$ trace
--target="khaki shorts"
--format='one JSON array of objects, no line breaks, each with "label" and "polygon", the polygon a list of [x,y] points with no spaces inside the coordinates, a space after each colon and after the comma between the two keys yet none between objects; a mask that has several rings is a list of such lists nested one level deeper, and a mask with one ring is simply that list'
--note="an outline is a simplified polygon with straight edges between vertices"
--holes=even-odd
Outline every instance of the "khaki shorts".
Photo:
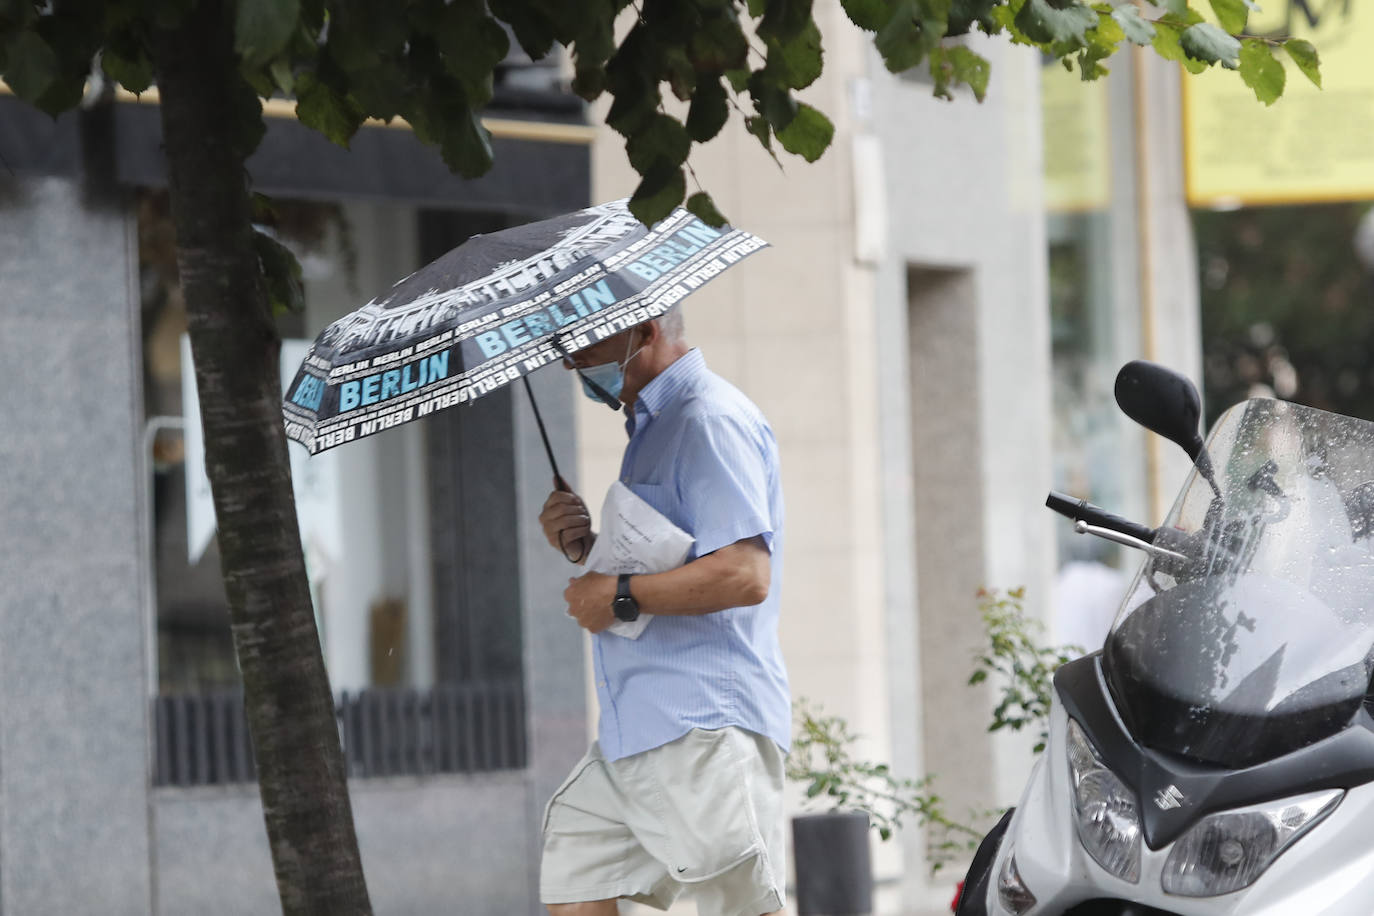
[{"label": "khaki shorts", "polygon": [[685,888],[694,894],[700,916],[756,916],[782,909],[785,899],[785,837],[783,807],[783,756],[772,740],[735,727],[716,730],[695,729],[667,745],[615,761],[606,761],[595,742],[548,804],[544,818],[540,892],[545,905],[624,898],[666,910]]}]

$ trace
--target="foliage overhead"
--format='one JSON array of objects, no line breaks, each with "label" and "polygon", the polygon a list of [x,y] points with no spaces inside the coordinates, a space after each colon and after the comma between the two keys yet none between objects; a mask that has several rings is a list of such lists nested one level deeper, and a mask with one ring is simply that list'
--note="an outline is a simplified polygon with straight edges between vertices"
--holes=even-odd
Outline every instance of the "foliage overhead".
[{"label": "foliage overhead", "polygon": [[[366,120],[404,118],[421,140],[438,146],[449,168],[466,177],[480,176],[492,166],[492,144],[479,116],[493,96],[493,74],[512,49],[510,36],[532,60],[566,48],[573,67],[572,90],[588,101],[609,96],[605,122],[625,138],[627,156],[641,178],[632,200],[633,212],[650,224],[681,203],[717,225],[723,219],[705,190],[687,196],[691,146],[712,140],[735,112],[770,155],[776,147],[812,162],[829,146],[835,130],[828,116],[796,96],[822,75],[823,38],[810,0],[414,0],[388,4],[324,0],[236,0],[235,45],[241,63],[243,115],[268,96],[294,96],[299,119],[344,147]],[[889,71],[928,69],[936,96],[950,100],[962,85],[981,101],[989,89],[989,62],[958,39],[976,31],[1039,48],[1091,80],[1108,72],[1102,62],[1126,44],[1146,46],[1196,72],[1215,64],[1235,70],[1266,105],[1283,93],[1286,72],[1279,50],[1314,83],[1320,80],[1316,51],[1307,41],[1245,35],[1252,0],[1209,0],[1206,20],[1200,0],[1141,0],[1137,3],[1072,0],[840,0],[846,17],[869,34]],[[148,45],[150,30],[175,27],[194,0],[0,0],[0,74],[18,96],[55,115],[78,104],[94,69],[137,94],[155,80]],[[241,143],[250,152],[262,136],[261,118],[241,117]]]}]

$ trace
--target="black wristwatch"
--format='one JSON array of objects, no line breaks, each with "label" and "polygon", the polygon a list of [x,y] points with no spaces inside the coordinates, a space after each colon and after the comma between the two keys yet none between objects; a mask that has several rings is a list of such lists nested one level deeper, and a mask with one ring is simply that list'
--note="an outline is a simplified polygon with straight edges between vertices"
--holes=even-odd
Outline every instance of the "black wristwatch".
[{"label": "black wristwatch", "polygon": [[635,621],[639,616],[640,612],[638,602],[631,594],[629,589],[630,573],[619,574],[616,595],[612,602],[613,615],[620,621],[629,622]]}]

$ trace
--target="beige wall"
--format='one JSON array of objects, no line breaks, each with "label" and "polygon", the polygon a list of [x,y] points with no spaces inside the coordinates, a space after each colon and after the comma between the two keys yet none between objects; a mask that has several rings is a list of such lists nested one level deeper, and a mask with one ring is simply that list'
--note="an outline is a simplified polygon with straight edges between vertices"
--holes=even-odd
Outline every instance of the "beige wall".
[{"label": "beige wall", "polygon": [[[870,130],[881,149],[887,205],[887,244],[877,277],[875,362],[881,374],[885,597],[888,630],[892,755],[898,770],[932,775],[953,816],[1015,801],[1031,761],[1026,743],[987,736],[992,695],[965,684],[981,637],[974,593],[979,586],[1027,586],[1029,613],[1042,616],[1054,564],[1049,514],[1040,508],[1049,479],[1049,335],[1037,59],[1003,41],[971,37],[970,42],[993,67],[988,96],[981,105],[963,93],[953,104],[931,98],[929,87],[887,75],[874,54],[869,59],[873,106]],[[919,836],[906,835],[900,877],[905,901],[933,913],[946,904],[957,874],[929,877]]]}]

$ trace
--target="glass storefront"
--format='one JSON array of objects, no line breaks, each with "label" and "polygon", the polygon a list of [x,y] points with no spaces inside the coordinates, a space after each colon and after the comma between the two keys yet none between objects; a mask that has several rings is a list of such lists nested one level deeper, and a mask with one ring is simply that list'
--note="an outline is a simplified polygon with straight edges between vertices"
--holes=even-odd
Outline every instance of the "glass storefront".
[{"label": "glass storefront", "polygon": [[[523,641],[520,616],[512,405],[507,391],[311,458],[299,446],[290,446],[298,518],[324,656],[336,697],[352,776],[519,767],[524,761]],[[154,682],[158,782],[179,785],[252,778],[227,606],[215,541],[213,506],[203,468],[184,304],[178,287],[172,228],[165,193],[148,191],[140,195],[139,220],[145,386],[145,439],[151,456],[150,507],[156,657]],[[279,317],[284,378],[290,378],[316,332],[472,234],[505,226],[503,216],[422,211],[398,204],[276,201],[275,236],[294,251],[303,268],[305,311]]]},{"label": "glass storefront", "polygon": [[[1141,356],[1141,319],[1131,113],[1130,67],[1119,66],[1110,77],[1086,85],[1053,62],[1043,69],[1042,91],[1045,138],[1049,291],[1051,317],[1054,489],[1084,498],[1119,514],[1143,519],[1146,511],[1145,454],[1141,432],[1117,409],[1113,394],[1114,377],[1123,363]],[[1127,583],[1124,572],[1135,562],[1130,552],[1102,540],[1076,534],[1069,524],[1055,524],[1059,563],[1052,629],[1055,643],[1076,645],[1090,651],[1099,648]]]}]

